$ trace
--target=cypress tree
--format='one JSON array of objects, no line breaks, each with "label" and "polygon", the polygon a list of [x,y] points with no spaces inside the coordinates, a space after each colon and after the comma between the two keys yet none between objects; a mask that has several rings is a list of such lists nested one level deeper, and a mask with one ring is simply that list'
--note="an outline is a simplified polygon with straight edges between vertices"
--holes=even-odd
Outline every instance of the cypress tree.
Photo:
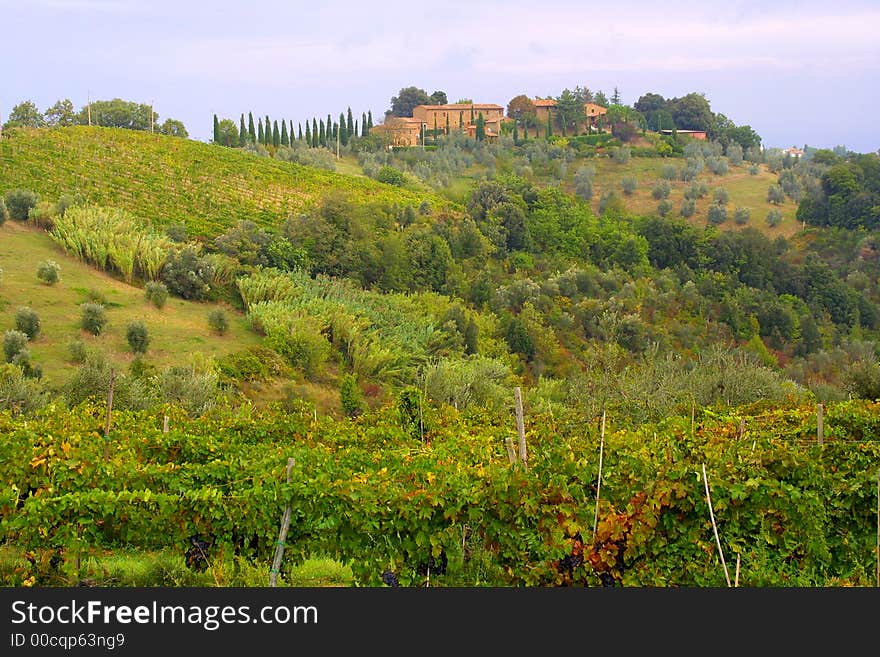
[{"label": "cypress tree", "polygon": [[519,140],[518,129],[518,124],[515,120],[514,122],[513,131],[513,139],[514,145],[518,145]]},{"label": "cypress tree", "polygon": [[249,112],[248,135],[251,143],[255,144],[257,139],[257,133],[256,133],[252,114],[253,113]]},{"label": "cypress tree", "polygon": [[362,113],[361,124],[361,136],[364,137],[367,135],[367,122],[366,113]]},{"label": "cypress tree", "polygon": [[258,117],[258,135],[257,133],[258,141],[254,143],[264,144],[264,132],[263,128],[262,119]]},{"label": "cypress tree", "polygon": [[279,129],[277,120],[273,121],[272,143],[275,148],[279,147],[281,143]]},{"label": "cypress tree", "polygon": [[312,125],[312,140],[311,144],[313,147],[317,147],[319,142],[318,140],[319,136],[318,130],[318,126],[317,122],[315,118],[313,118]]},{"label": "cypress tree", "polygon": [[459,114],[459,128],[460,130],[463,126],[463,109]]},{"label": "cypress tree", "polygon": [[348,141],[349,131],[347,127],[346,122],[344,115],[340,112],[339,123],[339,140],[341,145],[346,145]]},{"label": "cypress tree", "polygon": [[270,116],[266,115],[264,125],[264,145],[269,146],[272,142],[272,136]]},{"label": "cypress tree", "polygon": [[325,122],[326,130],[326,140],[325,145],[330,146],[331,139],[332,123],[332,119],[330,114],[328,112],[326,123]]},{"label": "cypress tree", "polygon": [[310,125],[308,121],[306,121],[305,135],[305,139],[308,146],[312,146],[312,138],[311,134]]},{"label": "cypress tree", "polygon": [[437,139],[437,117],[435,112],[434,117],[433,140],[436,145]]},{"label": "cypress tree", "polygon": [[244,117],[243,112],[240,117],[239,136],[239,147],[244,147],[246,143],[247,138],[247,134],[246,134]]},{"label": "cypress tree", "polygon": [[[302,124],[298,122],[298,127],[297,140],[302,141],[303,139],[303,135]],[[307,132],[308,130],[308,123],[306,124],[307,128]]]},{"label": "cypress tree", "polygon": [[474,106],[472,103],[470,113],[471,113],[470,122],[475,125],[475,115]]},{"label": "cypress tree", "polygon": [[475,123],[475,136],[478,141],[484,141],[486,137],[485,126],[485,120],[481,111]]},{"label": "cypress tree", "polygon": [[445,133],[448,136],[450,133],[450,125],[449,116],[447,112],[446,116],[446,120]]},{"label": "cypress tree", "polygon": [[287,130],[287,121],[282,119],[282,123],[280,139],[280,144],[284,146],[289,146],[290,144],[289,138]]},{"label": "cypress tree", "polygon": [[219,124],[217,115],[215,113],[213,116],[213,141],[215,144],[219,144],[220,140]]},{"label": "cypress tree", "polygon": [[368,131],[373,128],[373,121],[371,113],[371,110],[368,110],[367,119],[367,123]]},{"label": "cypress tree", "polygon": [[348,134],[349,139],[354,136],[356,136],[356,130],[354,124],[352,112],[350,106],[347,111],[347,115],[346,130]]},{"label": "cypress tree", "polygon": [[296,137],[295,136],[294,128],[292,120],[290,121],[289,136],[289,145],[293,147],[293,141],[294,143]]},{"label": "cypress tree", "polygon": [[552,135],[552,124],[551,115],[548,111],[548,115],[546,127],[546,137],[549,139]]},{"label": "cypress tree", "polygon": [[357,137],[359,133],[358,130],[358,122],[356,119],[354,122],[354,128],[353,135],[351,136]]},{"label": "cypress tree", "polygon": [[326,146],[326,138],[325,125],[322,119],[319,123],[319,135],[318,144],[322,146]]}]

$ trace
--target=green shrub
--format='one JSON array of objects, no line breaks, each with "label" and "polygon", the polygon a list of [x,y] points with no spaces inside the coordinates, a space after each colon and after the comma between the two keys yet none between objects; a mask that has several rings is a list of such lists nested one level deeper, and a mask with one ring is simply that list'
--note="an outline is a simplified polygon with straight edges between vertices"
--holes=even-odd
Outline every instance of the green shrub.
[{"label": "green shrub", "polygon": [[34,207],[30,208],[28,215],[28,222],[33,225],[39,228],[50,232],[54,226],[54,219],[58,214],[56,205],[46,201],[40,201]]},{"label": "green shrub", "polygon": [[188,246],[177,252],[169,255],[161,271],[161,276],[169,291],[185,299],[194,300],[201,300],[206,299],[210,291],[209,281],[213,279],[214,273],[210,260],[200,255],[195,247]]},{"label": "green shrub", "polygon": [[652,197],[657,200],[669,198],[668,197],[671,191],[671,187],[668,181],[662,180],[656,183],[652,189]]},{"label": "green shrub", "polygon": [[147,351],[150,341],[148,330],[145,324],[142,320],[135,320],[128,323],[126,333],[126,338],[131,351],[136,354],[142,354]]},{"label": "green shrub", "polygon": [[31,352],[26,348],[18,352],[11,360],[11,364],[20,368],[24,376],[38,379],[42,377],[42,370],[40,366],[32,363],[31,360]]},{"label": "green shrub", "polygon": [[733,215],[734,222],[738,225],[743,225],[747,224],[750,218],[750,209],[746,207],[737,207],[734,212],[734,217]]},{"label": "green shrub", "polygon": [[168,297],[168,289],[166,285],[159,281],[150,281],[145,284],[145,297],[147,301],[153,304],[156,308],[160,309],[164,307]]},{"label": "green shrub", "polygon": [[6,192],[5,197],[5,205],[11,218],[20,221],[27,221],[31,209],[37,205],[39,198],[35,193],[29,190],[17,189]]},{"label": "green shrub", "polygon": [[713,203],[708,210],[708,219],[712,224],[719,225],[727,221],[727,211],[724,205],[717,203]]},{"label": "green shrub", "polygon": [[82,340],[76,339],[68,343],[67,345],[70,361],[74,363],[82,363],[86,361],[88,355],[88,351],[85,344]]},{"label": "green shrub", "polygon": [[671,201],[667,199],[663,199],[658,205],[657,211],[660,216],[664,217],[668,215],[672,210],[673,205]]},{"label": "green shrub", "polygon": [[22,369],[12,364],[0,365],[0,410],[9,410],[15,415],[23,413],[28,413],[43,406],[46,398],[43,388],[31,377],[26,376]]},{"label": "green shrub", "polygon": [[6,362],[12,362],[16,355],[25,350],[29,339],[27,334],[19,330],[8,330],[4,333],[3,340],[3,348]]},{"label": "green shrub", "polygon": [[768,226],[772,228],[776,227],[780,225],[783,219],[782,215],[780,211],[776,209],[771,209],[768,213],[765,220]]},{"label": "green shrub", "polygon": [[694,215],[696,210],[696,205],[695,200],[691,199],[684,199],[681,206],[680,215],[686,218]]},{"label": "green shrub", "polygon": [[60,278],[60,266],[55,262],[51,260],[39,262],[37,269],[37,279],[48,285],[52,285],[58,282]]},{"label": "green shrub", "polygon": [[726,189],[722,187],[715,188],[713,195],[713,199],[716,204],[725,205],[729,200],[729,194]]},{"label": "green shrub", "polygon": [[221,308],[214,308],[208,314],[207,319],[209,327],[215,332],[220,335],[224,335],[227,331],[229,327],[229,323],[227,313]]},{"label": "green shrub", "polygon": [[8,211],[6,207],[4,199],[0,197],[0,227],[4,224],[8,218]]},{"label": "green shrub", "polygon": [[365,404],[363,398],[363,394],[354,375],[346,374],[341,377],[340,386],[340,397],[342,408],[346,415],[350,417],[357,417],[362,414],[365,409]]},{"label": "green shrub", "polygon": [[88,302],[81,305],[81,327],[85,330],[94,335],[100,335],[103,331],[107,323],[105,308],[102,304],[93,302]]},{"label": "green shrub", "polygon": [[183,408],[192,416],[201,415],[215,405],[217,398],[217,388],[218,378],[216,372],[199,370],[193,367],[183,366],[175,366],[162,371],[158,378],[158,388],[164,402],[177,404]]},{"label": "green shrub", "polygon": [[634,176],[626,176],[621,180],[621,184],[624,194],[628,195],[632,195],[635,191],[637,187],[637,178]]},{"label": "green shrub", "polygon": [[34,340],[39,335],[41,328],[41,322],[38,314],[31,307],[19,307],[16,313],[15,320],[16,329],[26,334],[30,340]]},{"label": "green shrub", "polygon": [[383,183],[398,186],[404,186],[407,181],[406,175],[402,171],[386,165],[380,168],[376,174],[376,180]]},{"label": "green shrub", "polygon": [[747,170],[750,175],[756,175],[760,172],[760,168],[757,164],[753,164],[749,166]]}]

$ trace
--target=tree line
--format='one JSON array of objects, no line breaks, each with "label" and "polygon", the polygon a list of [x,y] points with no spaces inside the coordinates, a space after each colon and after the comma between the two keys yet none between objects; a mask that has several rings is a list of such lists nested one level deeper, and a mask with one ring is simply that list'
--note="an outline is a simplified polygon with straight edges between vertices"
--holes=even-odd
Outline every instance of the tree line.
[{"label": "tree line", "polygon": [[188,134],[184,124],[178,120],[169,117],[160,125],[159,115],[151,106],[121,99],[91,101],[77,111],[70,99],[64,98],[42,112],[32,100],[25,100],[14,106],[2,129],[21,127],[33,128],[54,127],[63,127],[77,125],[90,125],[156,132],[167,135],[186,138]]},{"label": "tree line", "polygon": [[244,148],[249,145],[260,145],[277,148],[293,146],[298,141],[310,147],[333,147],[337,142],[344,147],[353,139],[359,137],[366,137],[373,126],[372,111],[363,112],[357,120],[349,106],[346,112],[340,112],[338,120],[334,120],[330,113],[324,118],[315,118],[298,123],[295,130],[293,121],[273,119],[268,115],[254,119],[253,112],[248,112],[246,121],[243,112],[240,116],[238,124],[230,118],[220,118],[214,113],[213,120],[213,143],[228,147]]}]

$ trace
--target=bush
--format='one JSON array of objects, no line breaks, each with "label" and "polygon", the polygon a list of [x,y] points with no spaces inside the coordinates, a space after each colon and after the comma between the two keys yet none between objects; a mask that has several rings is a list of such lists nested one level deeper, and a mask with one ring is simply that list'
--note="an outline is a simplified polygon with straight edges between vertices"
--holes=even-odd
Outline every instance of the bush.
[{"label": "bush", "polygon": [[27,221],[31,209],[37,205],[39,198],[34,192],[27,190],[17,189],[6,192],[5,199],[5,205],[11,218],[20,221]]},{"label": "bush", "polygon": [[780,225],[783,219],[782,215],[780,211],[776,209],[771,209],[768,213],[766,217],[766,222],[769,227],[774,228]]},{"label": "bush", "polygon": [[40,366],[36,365],[31,362],[31,352],[26,348],[18,352],[11,360],[11,364],[20,368],[24,376],[38,379],[42,377],[42,370]]},{"label": "bush", "polygon": [[47,285],[52,285],[58,282],[60,278],[59,274],[60,266],[52,260],[39,262],[37,269],[37,278],[39,280]]},{"label": "bush", "polygon": [[598,208],[600,214],[605,214],[606,212],[623,212],[625,208],[622,200],[614,191],[610,190],[601,195]]},{"label": "bush", "polygon": [[150,281],[145,284],[145,296],[146,300],[154,305],[158,309],[163,308],[168,298],[168,289],[166,285],[159,281]]},{"label": "bush", "polygon": [[675,180],[678,176],[678,172],[675,166],[671,164],[666,164],[661,167],[661,177],[665,180]]},{"label": "bush", "polygon": [[350,417],[357,417],[362,414],[365,409],[365,405],[362,392],[354,375],[347,374],[341,377],[340,386],[340,397],[342,408],[346,415]]},{"label": "bush", "polygon": [[46,201],[41,201],[29,210],[28,217],[28,222],[37,227],[46,231],[50,231],[54,228],[55,222],[55,218],[58,214],[56,205]]},{"label": "bush", "polygon": [[202,300],[206,298],[210,291],[209,281],[213,280],[214,272],[210,260],[199,254],[195,247],[187,246],[178,252],[170,254],[162,270],[161,276],[169,291],[189,300]]},{"label": "bush", "polygon": [[67,344],[70,361],[74,363],[84,363],[86,360],[88,355],[88,351],[85,343],[78,339],[76,339]]},{"label": "bush", "polygon": [[39,408],[45,404],[45,394],[40,384],[27,376],[20,367],[10,364],[0,365],[0,410],[10,410],[13,415],[30,412]]},{"label": "bush", "polygon": [[228,331],[229,325],[227,314],[222,308],[215,308],[208,313],[207,319],[210,329],[220,335],[223,335]]},{"label": "bush", "polygon": [[613,149],[611,155],[614,162],[618,164],[627,164],[630,160],[631,156],[631,152],[629,148],[625,147],[618,147]]},{"label": "bush", "polygon": [[127,325],[126,338],[131,351],[136,354],[142,354],[146,352],[148,348],[150,340],[147,327],[142,320],[134,320]]},{"label": "bush", "polygon": [[168,224],[165,229],[165,232],[169,239],[176,243],[185,243],[188,238],[188,233],[186,225],[183,222],[175,221]]},{"label": "bush", "polygon": [[669,198],[668,197],[671,191],[671,186],[667,181],[663,180],[657,182],[652,189],[652,197],[657,200]]},{"label": "bush", "polygon": [[105,308],[102,304],[94,302],[88,302],[81,305],[81,328],[94,335],[100,335],[103,331],[107,323]]},{"label": "bush", "polygon": [[745,207],[737,207],[734,212],[733,218],[735,223],[740,226],[747,224],[750,218],[750,209]]},{"label": "bush", "polygon": [[663,199],[658,205],[657,211],[659,215],[665,217],[671,212],[673,207],[672,202],[667,199]]},{"label": "bush", "polygon": [[690,217],[694,215],[696,210],[696,202],[692,199],[684,199],[681,206],[680,215],[685,218]]},{"label": "bush", "polygon": [[0,197],[0,225],[4,224],[8,217],[8,211],[6,207],[4,199]]},{"label": "bush", "polygon": [[724,205],[718,203],[714,203],[709,207],[708,214],[708,219],[712,224],[719,225],[724,223],[727,219],[727,211]]},{"label": "bush", "polygon": [[708,193],[708,186],[704,183],[695,182],[685,189],[684,194],[684,199],[699,199],[705,197]]},{"label": "bush", "polygon": [[781,185],[777,184],[773,184],[769,186],[767,198],[768,202],[778,205],[782,204],[785,200],[785,193]]},{"label": "bush", "polygon": [[714,190],[713,197],[714,203],[721,205],[725,205],[729,200],[729,194],[726,189],[722,187],[719,187]]},{"label": "bush", "polygon": [[747,170],[750,175],[758,175],[760,171],[760,169],[758,165],[757,164],[753,164],[749,166]]},{"label": "bush", "polygon": [[24,332],[17,330],[9,330],[4,333],[3,340],[3,348],[6,362],[12,362],[15,357],[24,350],[25,352],[28,341],[28,336]]},{"label": "bush", "polygon": [[621,183],[624,194],[628,195],[632,195],[635,191],[637,187],[637,180],[635,176],[626,176],[622,179]]},{"label": "bush", "polygon": [[39,335],[41,327],[41,322],[39,316],[32,308],[26,307],[19,307],[16,313],[15,320],[16,329],[26,334],[29,340],[34,340]]},{"label": "bush", "polygon": [[722,157],[709,157],[706,161],[706,166],[711,170],[713,174],[721,176],[727,174],[729,170],[729,167],[727,159]]},{"label": "bush", "polygon": [[376,174],[375,179],[380,182],[397,186],[404,186],[407,181],[406,175],[402,171],[386,165],[380,168]]}]

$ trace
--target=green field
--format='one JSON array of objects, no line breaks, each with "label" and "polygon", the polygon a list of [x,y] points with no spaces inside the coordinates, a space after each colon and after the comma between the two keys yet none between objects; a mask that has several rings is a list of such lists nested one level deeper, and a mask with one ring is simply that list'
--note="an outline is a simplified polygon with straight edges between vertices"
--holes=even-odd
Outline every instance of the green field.
[{"label": "green field", "polygon": [[[190,302],[170,295],[161,311],[145,301],[143,289],[126,284],[65,254],[47,234],[14,221],[7,221],[0,229],[0,266],[3,272],[0,290],[0,332],[14,328],[17,307],[29,306],[39,314],[42,325],[41,334],[29,346],[34,362],[42,367],[45,381],[51,385],[62,383],[77,366],[70,361],[67,345],[77,337],[95,349],[106,352],[120,367],[127,367],[133,357],[128,347],[125,335],[128,322],[140,318],[146,323],[152,341],[144,360],[159,367],[185,363],[194,352],[217,357],[258,344],[261,339],[247,327],[244,315],[227,308],[230,319],[229,331],[221,337],[209,329],[206,314],[218,304]],[[91,290],[101,293],[107,301],[108,326],[103,334],[95,337],[79,328],[80,304],[86,301]],[[43,285],[36,277],[37,262],[52,259],[60,265],[60,281],[52,286]]]},{"label": "green field", "polygon": [[[382,184],[365,177],[322,170],[195,141],[131,130],[79,126],[51,129],[6,131],[0,141],[0,194],[15,188],[31,189],[52,202],[64,194],[78,193],[89,202],[121,208],[160,227],[175,220],[191,225],[191,233],[212,237],[239,220],[251,220],[268,227],[291,215],[313,207],[330,189],[356,194],[360,199],[417,206],[426,198],[437,208],[445,202],[432,192],[417,192]],[[348,164],[344,173],[354,173],[356,169]]]}]

